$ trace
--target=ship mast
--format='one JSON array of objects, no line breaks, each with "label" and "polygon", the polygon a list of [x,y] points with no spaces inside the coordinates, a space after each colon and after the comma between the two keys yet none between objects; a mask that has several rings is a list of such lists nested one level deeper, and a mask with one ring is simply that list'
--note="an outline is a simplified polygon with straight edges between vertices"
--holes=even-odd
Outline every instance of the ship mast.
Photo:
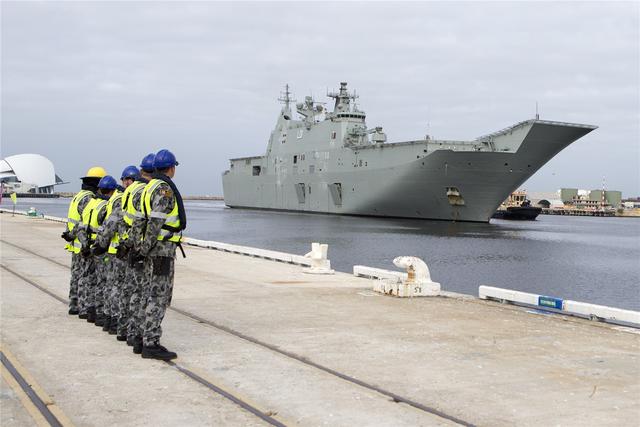
[{"label": "ship mast", "polygon": [[291,93],[289,90],[289,86],[287,83],[285,86],[285,91],[280,93],[280,97],[277,99],[284,104],[283,111],[284,112],[289,112],[291,111],[290,107],[290,103],[295,101],[296,100],[291,98]]},{"label": "ship mast", "polygon": [[354,101],[359,97],[354,93],[350,94],[347,89],[347,82],[340,82],[340,88],[338,92],[333,92],[327,93],[327,96],[335,99],[334,113],[345,111],[350,111],[350,100]]}]

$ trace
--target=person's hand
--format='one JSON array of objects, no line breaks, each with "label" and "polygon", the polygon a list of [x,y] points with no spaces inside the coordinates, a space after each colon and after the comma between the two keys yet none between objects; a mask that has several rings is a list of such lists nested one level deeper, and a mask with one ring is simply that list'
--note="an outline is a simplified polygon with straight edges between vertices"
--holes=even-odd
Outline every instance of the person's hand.
[{"label": "person's hand", "polygon": [[91,254],[95,256],[98,256],[104,254],[107,250],[108,249],[98,245],[94,245],[91,250]]},{"label": "person's hand", "polygon": [[61,238],[68,242],[71,242],[75,239],[70,235],[69,230],[65,230],[61,235]]},{"label": "person's hand", "polygon": [[130,265],[132,268],[141,269],[143,265],[145,257],[138,252],[133,250],[129,252],[129,261]]},{"label": "person's hand", "polygon": [[91,257],[91,249],[88,247],[82,247],[80,251],[80,255],[85,258],[88,258],[90,255]]},{"label": "person's hand", "polygon": [[119,244],[117,248],[116,257],[121,260],[126,258],[127,257],[129,252],[129,248],[128,248],[122,244]]}]

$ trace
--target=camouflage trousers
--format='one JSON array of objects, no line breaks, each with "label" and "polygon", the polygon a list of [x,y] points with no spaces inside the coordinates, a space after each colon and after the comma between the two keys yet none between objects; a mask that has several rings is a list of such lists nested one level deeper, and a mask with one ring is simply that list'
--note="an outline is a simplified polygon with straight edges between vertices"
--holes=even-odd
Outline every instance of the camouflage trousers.
[{"label": "camouflage trousers", "polygon": [[172,296],[174,273],[174,261],[173,257],[150,257],[151,271],[151,280],[143,290],[144,321],[143,326],[143,346],[159,344],[162,333],[161,323],[170,304]]},{"label": "camouflage trousers", "polygon": [[119,300],[125,274],[126,263],[122,260],[118,258],[113,254],[110,254],[106,256],[109,258],[109,262],[105,292],[105,302],[103,310],[105,315],[110,317],[117,318],[120,310],[119,307]]},{"label": "camouflage trousers", "polygon": [[70,283],[69,296],[69,308],[76,310],[78,309],[78,283],[81,276],[81,266],[80,255],[72,252],[71,271]]},{"label": "camouflage trousers", "polygon": [[95,270],[96,270],[95,279],[95,285],[93,288],[93,293],[92,297],[94,302],[93,306],[95,307],[97,317],[104,315],[104,308],[106,300],[107,290],[106,292],[107,282],[107,277],[110,266],[110,260],[106,255],[94,256]]},{"label": "camouflage trousers", "polygon": [[95,295],[96,271],[94,257],[91,256],[87,257],[78,256],[80,275],[78,282],[78,307],[81,314],[86,314],[88,309],[95,307]]},{"label": "camouflage trousers", "polygon": [[144,317],[143,297],[143,289],[145,289],[151,277],[152,269],[152,265],[149,258],[145,258],[145,260],[134,267],[128,263],[126,272],[125,283],[121,297],[121,318],[118,323],[118,334],[120,335],[120,328],[124,323],[126,330],[126,336],[142,337]]}]

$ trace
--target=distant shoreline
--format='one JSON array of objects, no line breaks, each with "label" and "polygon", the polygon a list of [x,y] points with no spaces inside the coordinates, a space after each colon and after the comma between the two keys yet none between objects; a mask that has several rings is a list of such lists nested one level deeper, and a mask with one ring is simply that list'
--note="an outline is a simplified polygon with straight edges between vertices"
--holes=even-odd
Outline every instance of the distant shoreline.
[{"label": "distant shoreline", "polygon": [[[220,201],[224,200],[224,197],[220,196],[183,196],[182,198],[185,200],[220,200]],[[56,193],[57,196],[69,198],[73,197],[77,193],[68,192],[64,192],[66,193]],[[19,193],[17,197],[20,197]]]},{"label": "distant shoreline", "polygon": [[221,196],[199,196],[195,195],[197,196],[183,196],[184,201],[185,200],[207,200],[222,201],[225,199]]},{"label": "distant shoreline", "polygon": [[[16,193],[17,198],[71,198],[77,193],[73,192],[57,192],[59,193],[47,194],[21,193]],[[221,196],[201,195],[192,195],[188,196],[183,196],[183,200],[205,200],[222,201],[225,199]],[[9,193],[5,193],[2,197],[8,197],[11,195]]]}]

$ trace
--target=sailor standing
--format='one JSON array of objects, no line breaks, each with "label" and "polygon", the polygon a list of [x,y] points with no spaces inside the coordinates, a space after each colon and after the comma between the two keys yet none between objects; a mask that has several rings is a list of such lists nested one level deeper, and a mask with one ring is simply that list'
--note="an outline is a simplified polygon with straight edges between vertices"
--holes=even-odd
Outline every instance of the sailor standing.
[{"label": "sailor standing", "polygon": [[78,239],[81,245],[80,254],[86,260],[80,282],[80,307],[86,307],[87,315],[87,322],[96,323],[101,327],[104,323],[103,307],[104,303],[104,290],[108,259],[103,255],[93,255],[91,247],[97,238],[97,234],[106,216],[106,209],[109,198],[116,189],[117,183],[112,176],[107,175],[99,181],[97,197],[91,200],[83,212],[81,224],[78,231]]},{"label": "sailor standing", "polygon": [[[125,261],[117,256],[117,252],[120,241],[120,233],[122,232],[123,216],[122,204],[123,192],[116,190],[111,196],[107,204],[105,220],[98,233],[96,243],[91,252],[98,256],[105,253],[108,260],[106,278],[104,312],[104,321],[103,330],[112,335],[117,334],[118,302],[125,275]],[[139,176],[139,170],[134,166],[128,166],[123,171],[121,177],[122,186],[125,191]],[[119,341],[126,341],[126,334],[116,336]]]},{"label": "sailor standing", "polygon": [[174,155],[168,150],[160,150],[156,155],[154,161],[155,172],[152,179],[145,188],[142,201],[147,221],[146,229],[142,241],[135,241],[138,253],[151,268],[151,279],[143,290],[143,299],[144,313],[142,357],[164,360],[170,360],[177,357],[176,353],[168,350],[159,343],[162,334],[161,323],[172,298],[176,247],[180,245],[182,232],[186,227],[186,217],[181,195],[172,180],[178,164]]},{"label": "sailor standing", "polygon": [[81,221],[83,212],[87,205],[95,196],[100,179],[106,175],[106,171],[101,167],[92,167],[87,172],[85,176],[81,178],[82,182],[81,191],[76,194],[73,198],[68,209],[67,230],[63,232],[61,237],[68,242],[65,248],[72,253],[71,274],[69,296],[69,315],[75,315],[80,314],[82,318],[87,318],[86,312],[81,312],[79,308],[79,282],[82,273],[84,261],[80,255],[80,243],[77,238],[78,226]]},{"label": "sailor standing", "polygon": [[150,153],[143,158],[140,165],[140,177],[126,189],[122,199],[123,221],[124,230],[122,234],[118,252],[118,256],[124,260],[126,265],[124,282],[119,299],[118,336],[126,335],[127,345],[132,346],[135,354],[140,354],[142,350],[142,333],[141,326],[144,316],[143,311],[140,315],[141,299],[143,284],[150,280],[150,270],[141,262],[137,262],[133,249],[135,241],[139,241],[142,237],[143,232],[146,227],[146,220],[142,211],[142,194],[145,187],[152,178],[155,153]]}]

